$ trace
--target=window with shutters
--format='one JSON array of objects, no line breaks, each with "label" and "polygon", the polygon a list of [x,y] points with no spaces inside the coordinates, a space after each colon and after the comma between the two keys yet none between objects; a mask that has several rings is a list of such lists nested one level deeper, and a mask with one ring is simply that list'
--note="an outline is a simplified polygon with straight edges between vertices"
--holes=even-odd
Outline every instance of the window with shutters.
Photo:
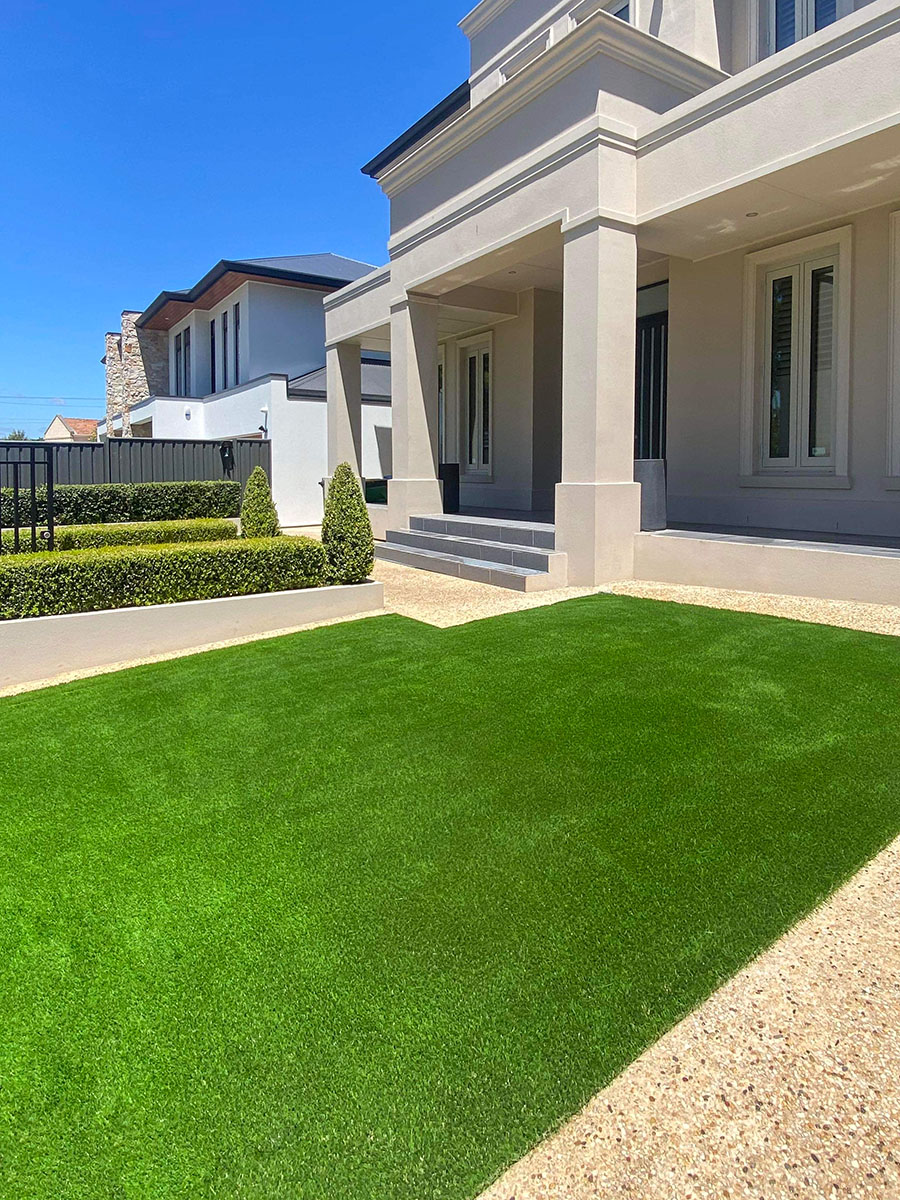
[{"label": "window with shutters", "polygon": [[768,272],[766,284],[766,373],[764,398],[762,463],[767,466],[831,466],[834,460],[835,354],[835,290],[837,263],[833,257],[794,264]]},{"label": "window with shutters", "polygon": [[492,339],[490,333],[458,342],[460,358],[461,411],[465,425],[463,469],[466,476],[490,477],[492,469],[493,411]]},{"label": "window with shutters", "polygon": [[754,62],[794,45],[814,33],[827,27],[854,11],[854,0],[751,0],[751,31],[750,61]]},{"label": "window with shutters", "polygon": [[848,399],[850,230],[843,229],[748,256],[746,285],[747,317],[745,356],[745,399],[750,399],[752,410],[745,413],[745,436],[752,429],[752,445],[743,446],[743,474],[831,474],[847,472],[846,436]]}]

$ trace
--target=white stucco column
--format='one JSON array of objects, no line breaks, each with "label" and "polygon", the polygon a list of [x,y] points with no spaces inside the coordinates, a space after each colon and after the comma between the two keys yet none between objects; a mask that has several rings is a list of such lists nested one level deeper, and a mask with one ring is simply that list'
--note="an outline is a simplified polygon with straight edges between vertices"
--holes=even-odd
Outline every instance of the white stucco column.
[{"label": "white stucco column", "polygon": [[407,528],[410,515],[425,515],[443,512],[442,489],[437,477],[438,436],[438,303],[430,298],[409,297],[391,307],[391,347],[393,476],[388,485],[388,515],[390,528]]},{"label": "white stucco column", "polygon": [[327,463],[329,478],[340,463],[348,462],[357,474],[361,474],[361,357],[359,344],[339,343],[326,348],[327,383]]},{"label": "white stucco column", "polygon": [[634,483],[634,399],[637,263],[635,233],[593,221],[564,232],[563,371],[562,400],[562,477],[556,489],[556,548],[567,552],[569,584],[586,586],[631,576],[633,569],[633,539],[640,526],[640,486]]}]

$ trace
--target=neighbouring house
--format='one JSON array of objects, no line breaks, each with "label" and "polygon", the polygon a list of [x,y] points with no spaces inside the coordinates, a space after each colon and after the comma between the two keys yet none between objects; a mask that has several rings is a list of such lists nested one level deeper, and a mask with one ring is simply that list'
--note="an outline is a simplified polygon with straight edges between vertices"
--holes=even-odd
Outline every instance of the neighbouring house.
[{"label": "neighbouring house", "polygon": [[98,427],[99,423],[98,419],[75,418],[66,417],[58,414],[54,418],[43,435],[43,441],[66,442],[96,442],[98,438]]},{"label": "neighbouring house", "polygon": [[[221,261],[191,289],[162,292],[144,312],[123,312],[121,334],[108,334],[105,360],[107,375],[107,415],[99,436],[189,440],[265,438],[271,442],[272,490],[283,526],[311,525],[322,519],[322,480],[326,474],[326,402],[323,298],[372,270],[370,265],[328,253],[277,258]],[[373,354],[362,365],[362,467],[372,479],[381,479],[390,474],[390,367],[386,354]]]},{"label": "neighbouring house", "polygon": [[[325,299],[331,468],[360,445],[359,354],[389,350],[393,366],[393,472],[386,506],[371,509],[384,557],[523,588],[635,578],[877,600],[900,599],[900,8],[896,2],[837,0],[483,0],[460,24],[471,46],[470,78],[363,168],[391,199],[389,263]],[[462,515],[442,514],[441,466],[459,464]]]}]

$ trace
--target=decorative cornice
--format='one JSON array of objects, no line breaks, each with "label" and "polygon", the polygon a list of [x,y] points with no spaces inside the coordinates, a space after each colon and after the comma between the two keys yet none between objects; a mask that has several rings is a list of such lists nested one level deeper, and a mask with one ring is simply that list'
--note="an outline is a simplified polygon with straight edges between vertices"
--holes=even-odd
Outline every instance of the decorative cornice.
[{"label": "decorative cornice", "polygon": [[[834,60],[846,57],[849,52],[855,53],[900,29],[900,11],[894,3],[890,8],[871,14],[868,6],[770,58],[765,59],[734,77],[726,79],[707,96],[695,97],[655,119],[649,128],[639,133],[637,141],[639,155],[646,153],[687,132],[720,117],[827,65]],[[845,22],[855,22],[848,30]]]},{"label": "decorative cornice", "polygon": [[479,192],[461,205],[458,198],[451,210],[428,220],[390,240],[388,246],[392,259],[396,259],[422,243],[454,226],[541,177],[557,169],[565,163],[600,146],[604,146],[634,155],[636,141],[627,133],[601,126],[597,117],[590,117],[565,133],[565,139],[555,139],[555,144],[532,155],[514,171],[506,174],[491,186]]},{"label": "decorative cornice", "polygon": [[463,33],[470,38],[476,35],[511,4],[514,0],[483,0],[458,23]]},{"label": "decorative cornice", "polygon": [[337,308],[346,303],[359,298],[369,292],[391,281],[391,267],[388,263],[359,280],[355,281],[339,291],[326,296],[324,306],[328,310]]},{"label": "decorative cornice", "polygon": [[467,147],[562,77],[570,73],[600,51],[674,87],[690,92],[702,91],[727,78],[724,73],[697,60],[601,10],[591,16],[489,96],[379,177],[379,182],[386,194],[392,197]]}]

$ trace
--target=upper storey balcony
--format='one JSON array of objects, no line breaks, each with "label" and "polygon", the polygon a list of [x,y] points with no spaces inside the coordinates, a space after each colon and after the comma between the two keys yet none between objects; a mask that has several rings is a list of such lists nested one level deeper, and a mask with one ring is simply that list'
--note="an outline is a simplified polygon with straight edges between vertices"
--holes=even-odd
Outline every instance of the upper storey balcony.
[{"label": "upper storey balcony", "polygon": [[565,0],[483,0],[459,23],[471,44],[470,81],[473,105],[479,102],[549,47],[558,43],[595,12],[601,9],[708,65],[733,74],[805,38],[864,6],[869,0],[583,0],[575,6]]}]

